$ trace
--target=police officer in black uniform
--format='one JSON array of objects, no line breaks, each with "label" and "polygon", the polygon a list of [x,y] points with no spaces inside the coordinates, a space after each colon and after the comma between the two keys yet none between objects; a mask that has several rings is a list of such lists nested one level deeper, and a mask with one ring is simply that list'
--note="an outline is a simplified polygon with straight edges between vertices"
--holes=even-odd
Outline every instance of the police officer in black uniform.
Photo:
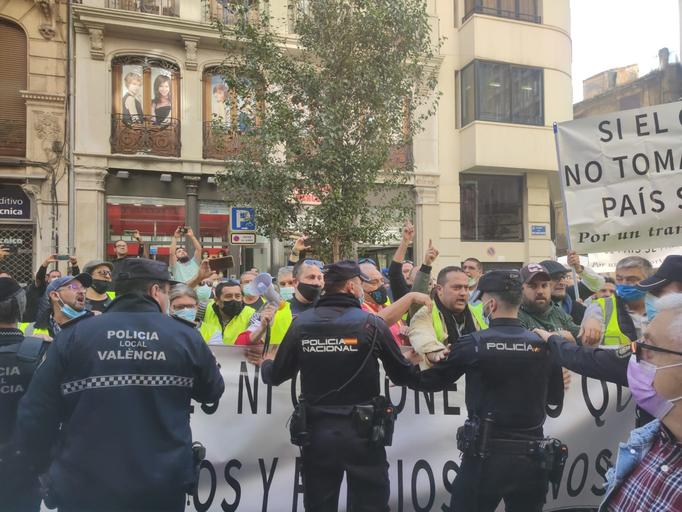
[{"label": "police officer in black uniform", "polygon": [[[80,321],[57,336],[44,362],[37,370],[30,388],[20,403],[17,422],[17,443],[38,470],[48,469],[43,479],[46,489],[45,501],[65,512],[135,511],[160,510],[171,512],[184,510],[185,493],[192,492],[196,477],[189,420],[191,399],[207,403],[216,402],[224,391],[224,384],[214,357],[192,324],[168,315],[171,277],[164,263],[140,258],[121,261],[116,281],[117,298],[110,305],[105,314]],[[47,468],[53,447],[53,459]]]},{"label": "police officer in black uniform", "polygon": [[0,510],[7,512],[31,512],[40,510],[39,484],[37,477],[18,464],[21,454],[11,441],[19,401],[27,390],[35,369],[47,350],[49,344],[38,337],[25,337],[17,327],[26,306],[26,293],[13,278],[0,278]]},{"label": "police officer in black uniform", "polygon": [[381,319],[360,309],[364,296],[362,281],[367,279],[355,261],[346,260],[325,267],[324,292],[315,306],[295,318],[274,358],[263,361],[261,374],[266,383],[277,385],[293,377],[300,369],[302,394],[290,425],[293,443],[302,446],[304,496],[305,510],[318,512],[337,511],[340,485],[346,472],[352,510],[356,512],[379,512],[387,510],[390,491],[385,446],[390,444],[394,417],[391,407],[380,395],[379,368],[377,359],[381,359],[388,375],[394,383],[412,385],[418,382],[419,370],[404,359],[388,328]]},{"label": "police officer in black uniform", "polygon": [[494,511],[502,498],[508,512],[540,512],[544,504],[551,468],[554,476],[565,461],[565,448],[556,440],[544,439],[543,429],[547,404],[560,405],[563,401],[563,385],[561,368],[552,364],[547,346],[540,337],[524,328],[516,317],[522,296],[522,281],[518,271],[492,270],[479,279],[476,298],[482,301],[484,314],[491,319],[489,329],[475,332],[462,337],[451,348],[447,359],[421,374],[420,389],[437,391],[466,373],[466,403],[469,419],[457,432],[458,447],[463,453],[463,460],[453,487],[451,509],[458,512]]}]

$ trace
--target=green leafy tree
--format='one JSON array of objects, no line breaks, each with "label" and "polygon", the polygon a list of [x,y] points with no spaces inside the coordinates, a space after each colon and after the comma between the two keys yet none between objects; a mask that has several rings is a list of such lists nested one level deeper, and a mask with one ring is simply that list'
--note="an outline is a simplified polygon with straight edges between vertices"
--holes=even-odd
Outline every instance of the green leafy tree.
[{"label": "green leafy tree", "polygon": [[387,228],[410,215],[413,203],[409,186],[413,173],[412,158],[393,166],[391,156],[401,151],[411,155],[412,136],[434,112],[437,103],[435,53],[440,43],[433,40],[424,0],[314,0],[296,14],[295,39],[285,39],[276,27],[282,25],[265,14],[254,17],[248,6],[242,10],[234,27],[217,24],[231,61],[220,69],[228,86],[237,92],[239,106],[246,114],[239,113],[238,154],[228,161],[218,180],[226,199],[233,204],[249,205],[255,208],[260,233],[282,239],[293,233],[307,233],[320,255],[335,259],[352,254],[357,243],[379,243],[387,239]]}]

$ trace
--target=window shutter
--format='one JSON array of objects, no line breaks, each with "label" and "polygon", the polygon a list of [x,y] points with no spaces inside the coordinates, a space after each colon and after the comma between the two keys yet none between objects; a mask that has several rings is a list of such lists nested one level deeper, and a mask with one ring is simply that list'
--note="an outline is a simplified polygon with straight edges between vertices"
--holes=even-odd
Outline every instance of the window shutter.
[{"label": "window shutter", "polygon": [[0,123],[0,155],[7,156],[25,156],[26,136],[26,111],[24,99],[20,96],[20,90],[27,90],[27,41],[23,30],[16,24],[4,19],[0,19],[0,63]]}]

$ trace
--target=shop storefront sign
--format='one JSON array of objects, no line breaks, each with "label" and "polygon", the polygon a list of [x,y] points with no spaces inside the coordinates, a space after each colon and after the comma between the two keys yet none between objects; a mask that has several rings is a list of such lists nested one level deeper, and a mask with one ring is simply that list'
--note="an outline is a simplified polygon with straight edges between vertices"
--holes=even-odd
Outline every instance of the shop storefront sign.
[{"label": "shop storefront sign", "polygon": [[24,191],[18,186],[5,186],[0,188],[0,220],[29,220],[31,217],[31,211],[30,200]]}]

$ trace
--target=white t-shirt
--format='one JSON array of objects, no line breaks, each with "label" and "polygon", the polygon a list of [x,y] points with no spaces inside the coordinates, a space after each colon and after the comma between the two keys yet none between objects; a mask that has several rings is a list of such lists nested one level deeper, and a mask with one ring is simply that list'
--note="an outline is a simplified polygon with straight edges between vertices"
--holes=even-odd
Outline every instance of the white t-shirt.
[{"label": "white t-shirt", "polygon": [[193,257],[188,262],[184,263],[177,261],[175,265],[171,267],[171,272],[175,280],[185,283],[196,277],[199,270],[199,265]]}]

